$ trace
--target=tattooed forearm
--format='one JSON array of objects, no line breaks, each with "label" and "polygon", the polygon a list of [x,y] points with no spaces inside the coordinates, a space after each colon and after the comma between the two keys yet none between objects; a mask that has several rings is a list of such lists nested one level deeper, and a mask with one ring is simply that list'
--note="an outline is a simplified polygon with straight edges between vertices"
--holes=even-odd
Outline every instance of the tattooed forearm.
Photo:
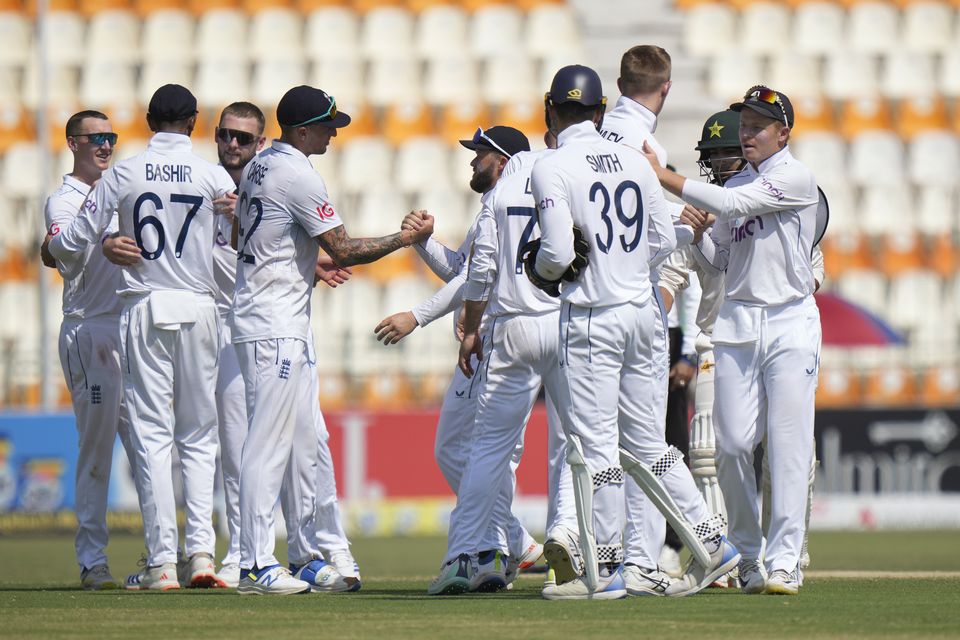
[{"label": "tattooed forearm", "polygon": [[378,238],[350,238],[342,225],[320,235],[319,240],[322,248],[335,262],[339,267],[346,267],[373,262],[394,251],[410,244],[410,239],[401,232]]}]

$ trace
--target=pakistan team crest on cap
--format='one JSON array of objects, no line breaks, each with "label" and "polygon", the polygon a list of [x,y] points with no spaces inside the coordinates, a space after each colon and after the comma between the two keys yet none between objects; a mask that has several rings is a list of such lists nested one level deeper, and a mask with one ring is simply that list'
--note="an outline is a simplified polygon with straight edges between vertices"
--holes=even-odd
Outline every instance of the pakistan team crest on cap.
[{"label": "pakistan team crest on cap", "polygon": [[715,120],[712,125],[707,128],[710,132],[710,138],[721,138],[721,131],[726,127],[720,124],[719,121]]}]

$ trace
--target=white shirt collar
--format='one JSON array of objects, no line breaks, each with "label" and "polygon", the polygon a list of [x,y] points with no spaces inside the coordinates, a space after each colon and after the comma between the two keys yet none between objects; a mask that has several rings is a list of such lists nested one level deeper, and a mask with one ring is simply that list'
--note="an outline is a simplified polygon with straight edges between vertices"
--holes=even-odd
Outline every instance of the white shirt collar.
[{"label": "white shirt collar", "polygon": [[164,132],[158,132],[153,135],[148,144],[148,150],[161,153],[168,152],[192,152],[192,143],[190,137],[184,134]]},{"label": "white shirt collar", "polygon": [[633,99],[625,96],[621,96],[615,105],[615,109],[625,111],[631,118],[635,118],[640,120],[652,134],[656,131],[658,120],[657,115],[652,112],[649,108]]},{"label": "white shirt collar", "polygon": [[290,144],[284,142],[279,139],[273,139],[271,146],[271,148],[277,152],[299,157],[308,162],[309,162],[309,158],[297,148]]},{"label": "white shirt collar", "polygon": [[64,185],[68,186],[84,195],[87,195],[92,187],[88,184],[77,178],[71,174],[64,174],[63,179]]},{"label": "white shirt collar", "polygon": [[[789,145],[786,145],[785,147],[763,161],[759,165],[754,173],[761,174],[775,165],[793,158],[789,150]],[[748,163],[748,167],[753,170],[752,164]]]},{"label": "white shirt collar", "polygon": [[570,126],[563,130],[557,137],[559,148],[570,142],[581,140],[585,140],[600,137],[595,125],[592,121],[588,120]]}]

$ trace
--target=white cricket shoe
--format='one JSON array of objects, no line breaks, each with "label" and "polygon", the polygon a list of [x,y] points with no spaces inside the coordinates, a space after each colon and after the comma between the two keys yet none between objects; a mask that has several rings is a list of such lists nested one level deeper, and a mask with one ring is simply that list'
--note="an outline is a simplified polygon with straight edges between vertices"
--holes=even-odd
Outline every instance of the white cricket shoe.
[{"label": "white cricket shoe", "polygon": [[237,588],[240,577],[240,568],[238,563],[229,563],[221,566],[220,570],[217,574],[219,581],[227,588]]},{"label": "white cricket shoe", "polygon": [[467,592],[470,587],[470,580],[474,573],[473,562],[468,554],[461,554],[456,558],[443,564],[438,575],[430,584],[427,591],[429,595],[458,595]]},{"label": "white cricket shoe", "polygon": [[579,536],[565,527],[560,526],[553,529],[548,536],[543,546],[543,553],[548,563],[555,573],[556,584],[559,586],[572,581],[583,574],[583,562],[579,547]]},{"label": "white cricket shoe", "polygon": [[177,577],[177,567],[175,563],[167,563],[152,567],[147,567],[135,574],[128,575],[125,582],[125,590],[159,590],[164,591],[180,589],[180,583]]},{"label": "white cricket shoe", "polygon": [[607,576],[600,576],[597,591],[591,592],[582,577],[578,577],[571,581],[561,584],[556,584],[552,586],[545,586],[541,594],[546,600],[601,600],[626,598],[627,593],[621,569],[619,569]]},{"label": "white cricket shoe", "polygon": [[290,568],[295,578],[308,583],[312,592],[325,592],[329,593],[350,591],[351,587],[333,565],[321,559],[315,559],[297,568],[291,564]]},{"label": "white cricket shoe", "polygon": [[111,574],[106,564],[99,564],[88,569],[84,568],[81,572],[81,582],[83,590],[110,590],[119,588],[118,582]]},{"label": "white cricket shoe", "polygon": [[543,555],[544,551],[544,546],[534,541],[527,548],[519,557],[509,556],[507,560],[505,575],[508,585],[512,584],[518,575],[523,571],[533,567],[536,563]]},{"label": "white cricket shoe", "polygon": [[746,594],[759,594],[764,592],[766,588],[766,581],[763,568],[761,564],[758,560],[752,560],[742,559],[738,566],[738,577],[741,587],[741,591]]},{"label": "white cricket shoe", "polygon": [[486,593],[497,592],[506,588],[508,583],[506,575],[506,557],[498,549],[479,552],[476,572],[470,577],[468,591]]},{"label": "white cricket shoe", "polygon": [[668,545],[664,544],[661,549],[658,560],[658,566],[659,570],[665,573],[672,578],[680,578],[684,572],[679,553],[674,549]]},{"label": "white cricket shoe", "polygon": [[263,595],[289,595],[309,592],[311,587],[307,582],[294,578],[288,569],[277,564],[260,569],[248,570],[241,569],[241,575],[238,586],[238,593],[244,595],[248,594]]},{"label": "white cricket shoe", "polygon": [[800,585],[796,570],[788,571],[780,569],[772,571],[766,582],[765,593],[775,595],[798,595]]},{"label": "white cricket shoe", "polygon": [[716,549],[710,554],[711,563],[708,567],[704,567],[694,560],[692,560],[683,576],[673,582],[666,590],[665,595],[677,597],[692,595],[707,587],[716,579],[732,570],[737,565],[741,558],[740,554],[734,546],[728,541],[726,537],[722,536]]},{"label": "white cricket shoe", "polygon": [[329,562],[333,565],[350,587],[349,591],[354,592],[360,590],[362,585],[359,567],[348,548],[329,551],[326,555]]},{"label": "white cricket shoe", "polygon": [[663,596],[672,582],[671,578],[666,572],[656,569],[651,570],[634,564],[626,564],[623,569],[623,577],[627,593],[636,596]]},{"label": "white cricket shoe", "polygon": [[187,576],[187,586],[194,588],[226,588],[227,586],[218,576],[215,569],[215,564],[212,555],[202,552],[191,555],[188,563]]}]

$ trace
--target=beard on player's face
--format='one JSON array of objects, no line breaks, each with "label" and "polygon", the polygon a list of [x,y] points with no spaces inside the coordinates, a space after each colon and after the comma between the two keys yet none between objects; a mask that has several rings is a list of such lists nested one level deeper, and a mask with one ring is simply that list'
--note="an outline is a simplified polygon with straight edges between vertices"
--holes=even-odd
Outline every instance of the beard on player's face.
[{"label": "beard on player's face", "polygon": [[242,169],[253,158],[256,153],[256,145],[251,144],[244,147],[235,147],[232,145],[223,147],[222,142],[218,147],[218,155],[220,163],[225,169]]},{"label": "beard on player's face", "polygon": [[498,160],[499,154],[491,151],[484,151],[479,153],[471,164],[474,170],[469,185],[474,192],[482,194],[490,190],[496,183],[499,176],[498,167],[499,165]]}]

